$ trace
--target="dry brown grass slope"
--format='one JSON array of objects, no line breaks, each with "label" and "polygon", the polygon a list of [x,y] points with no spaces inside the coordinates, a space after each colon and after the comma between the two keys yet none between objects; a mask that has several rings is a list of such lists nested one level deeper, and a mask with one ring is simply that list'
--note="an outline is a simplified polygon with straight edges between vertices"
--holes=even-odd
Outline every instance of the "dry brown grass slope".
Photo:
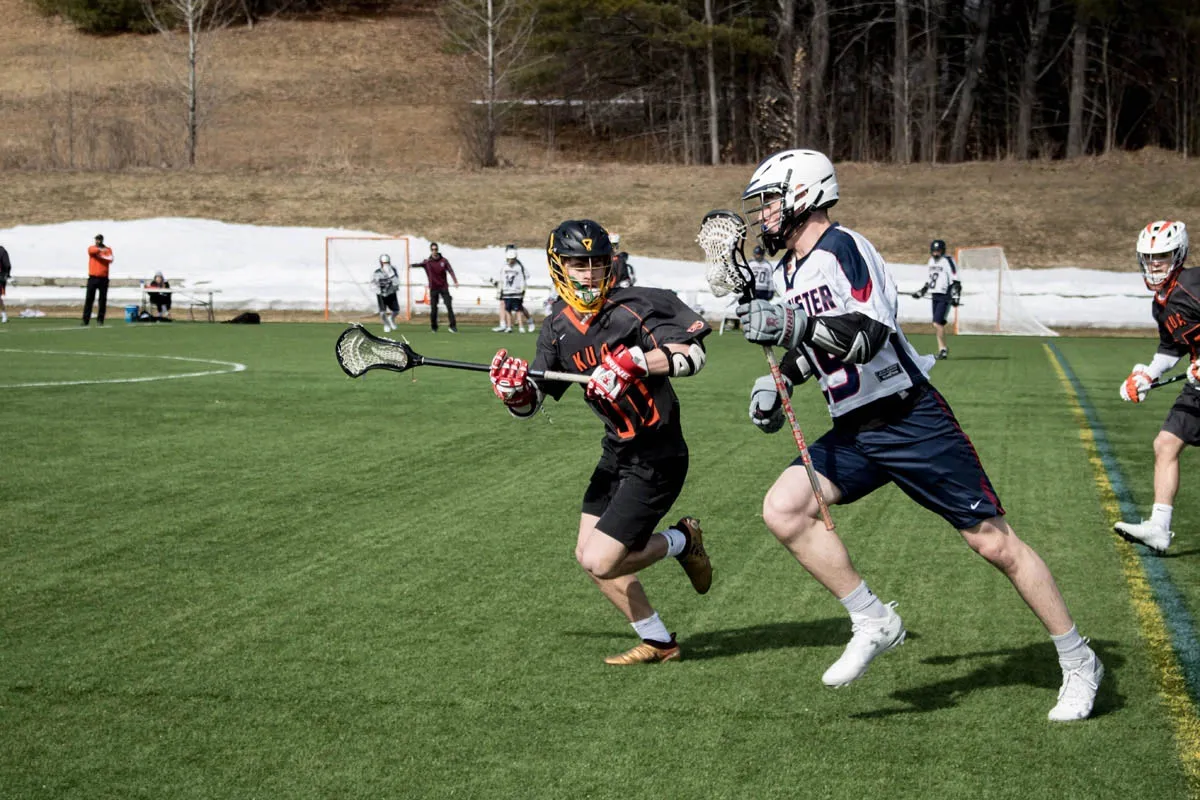
[{"label": "dry brown grass slope", "polygon": [[[454,105],[470,95],[461,62],[441,51],[437,24],[430,14],[310,20],[275,19],[218,33],[214,42],[221,98],[202,134],[199,167],[192,171],[141,169],[103,171],[35,169],[54,124],[62,131],[68,73],[76,112],[93,121],[150,113],[162,103],[161,79],[165,69],[159,42],[151,36],[88,37],[31,13],[24,0],[0,0],[0,13],[8,22],[0,47],[0,163],[4,168],[4,202],[0,204],[0,227],[68,220],[192,216],[256,224],[333,226],[422,235],[470,247],[512,241],[535,247],[558,220],[588,215],[621,232],[634,254],[699,258],[693,237],[698,219],[712,207],[733,207],[752,166],[686,167],[576,162],[571,152],[549,153],[541,143],[504,139],[500,150],[513,167],[484,171],[466,168],[454,129]],[[1074,265],[1131,270],[1134,237],[1141,224],[1160,216],[1200,222],[1200,161],[1155,151],[1074,161],[895,167],[864,164],[839,165],[843,201],[833,216],[871,237],[890,260],[923,262],[930,238],[945,238],[952,246],[1002,243],[1014,266]]]}]

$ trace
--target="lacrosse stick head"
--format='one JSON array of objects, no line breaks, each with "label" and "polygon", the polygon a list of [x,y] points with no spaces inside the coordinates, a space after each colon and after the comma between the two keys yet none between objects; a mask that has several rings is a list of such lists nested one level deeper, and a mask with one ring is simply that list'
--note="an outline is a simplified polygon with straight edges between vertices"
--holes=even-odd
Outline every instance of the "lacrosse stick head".
[{"label": "lacrosse stick head", "polygon": [[355,324],[345,330],[338,338],[335,349],[336,357],[341,368],[349,377],[356,378],[373,369],[384,369],[401,373],[420,364],[420,358],[406,342],[387,339],[375,336],[369,332],[361,325]]},{"label": "lacrosse stick head", "polygon": [[703,219],[697,239],[706,256],[706,279],[715,296],[720,297],[730,294],[736,294],[742,298],[749,297],[753,283],[753,275],[749,268],[743,251],[746,229],[745,222],[737,212],[722,209],[710,211]]}]

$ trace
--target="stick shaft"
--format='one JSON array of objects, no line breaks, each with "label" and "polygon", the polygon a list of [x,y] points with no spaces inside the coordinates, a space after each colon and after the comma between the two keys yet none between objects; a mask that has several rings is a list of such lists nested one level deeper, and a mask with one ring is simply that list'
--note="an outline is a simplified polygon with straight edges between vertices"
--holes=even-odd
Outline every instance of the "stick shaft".
[{"label": "stick shaft", "polygon": [[1154,382],[1152,382],[1149,388],[1152,389],[1158,388],[1187,378],[1187,373],[1185,372],[1166,379],[1160,379]]},{"label": "stick shaft", "polygon": [[[483,372],[490,372],[490,365],[486,364],[420,356],[419,365]],[[589,382],[591,376],[578,374],[553,371],[530,370],[528,374],[531,378],[585,384]]]},{"label": "stick shaft", "polygon": [[811,458],[802,432],[794,413],[778,362],[770,345],[763,345],[763,350],[771,370],[785,415],[789,423],[805,469],[810,481],[826,530],[834,531],[835,527],[826,501],[820,487],[818,476],[812,464]]}]

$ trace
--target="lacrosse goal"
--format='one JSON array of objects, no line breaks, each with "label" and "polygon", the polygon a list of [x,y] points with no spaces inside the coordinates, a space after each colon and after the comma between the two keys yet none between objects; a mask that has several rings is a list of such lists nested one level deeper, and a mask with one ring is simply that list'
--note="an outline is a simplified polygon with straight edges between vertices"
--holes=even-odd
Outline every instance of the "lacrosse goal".
[{"label": "lacrosse goal", "polygon": [[1043,324],[1023,306],[1002,246],[959,248],[956,252],[956,259],[963,288],[962,304],[955,308],[954,331],[958,334],[994,334],[1058,336],[1053,330]]},{"label": "lacrosse goal", "polygon": [[413,297],[410,262],[410,243],[408,237],[366,236],[330,236],[325,238],[325,287],[324,318],[347,321],[374,316],[377,310],[377,294],[371,279],[382,254],[388,254],[402,281],[397,297],[401,306],[400,316],[407,321],[411,319],[412,307],[417,298]]}]

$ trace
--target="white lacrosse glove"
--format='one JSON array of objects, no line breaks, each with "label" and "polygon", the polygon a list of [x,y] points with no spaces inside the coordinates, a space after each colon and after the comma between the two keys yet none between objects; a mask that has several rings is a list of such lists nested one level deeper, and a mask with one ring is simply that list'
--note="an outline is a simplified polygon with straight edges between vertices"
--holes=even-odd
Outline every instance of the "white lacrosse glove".
[{"label": "white lacrosse glove", "polygon": [[1136,364],[1129,375],[1122,384],[1120,388],[1120,397],[1127,402],[1139,403],[1144,400],[1153,381],[1148,371],[1149,367],[1143,364]]},{"label": "white lacrosse glove", "polygon": [[1186,380],[1191,386],[1196,387],[1200,386],[1200,360],[1192,360],[1186,373],[1187,377]]},{"label": "white lacrosse glove", "polygon": [[605,356],[601,364],[594,370],[585,389],[586,396],[590,398],[602,398],[612,402],[619,400],[635,380],[649,374],[648,364],[643,350],[639,347],[627,348],[622,344]]},{"label": "white lacrosse glove", "polygon": [[739,319],[745,340],[764,345],[778,345],[790,350],[799,344],[807,328],[808,315],[802,307],[798,306],[785,307],[758,299],[736,306],[735,313]]},{"label": "white lacrosse glove", "polygon": [[[750,420],[764,433],[774,433],[780,430],[784,423],[785,415],[779,393],[773,375],[765,375],[756,380],[752,388],[749,410]],[[790,397],[792,390],[792,383],[784,376],[783,380]]]}]

